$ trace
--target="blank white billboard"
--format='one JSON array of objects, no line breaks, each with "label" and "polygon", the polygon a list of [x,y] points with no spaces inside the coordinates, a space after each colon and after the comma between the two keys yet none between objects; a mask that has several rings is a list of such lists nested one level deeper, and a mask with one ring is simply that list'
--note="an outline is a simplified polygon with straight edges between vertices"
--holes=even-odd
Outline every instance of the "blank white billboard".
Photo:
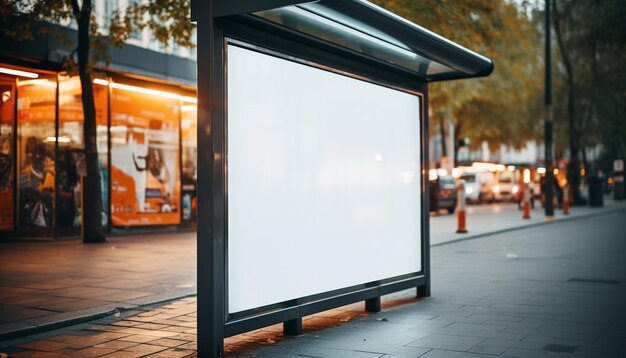
[{"label": "blank white billboard", "polygon": [[227,102],[228,292],[228,312],[232,313],[401,275],[421,271],[421,230],[420,135],[421,97],[412,94],[232,45],[227,46]]}]

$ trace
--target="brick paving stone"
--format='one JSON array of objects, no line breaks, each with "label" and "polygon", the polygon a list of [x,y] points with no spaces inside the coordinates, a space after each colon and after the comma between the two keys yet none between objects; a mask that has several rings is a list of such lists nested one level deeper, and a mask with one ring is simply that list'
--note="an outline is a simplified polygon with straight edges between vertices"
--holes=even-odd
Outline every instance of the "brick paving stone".
[{"label": "brick paving stone", "polygon": [[159,338],[154,336],[148,335],[143,335],[135,334],[137,335],[132,335],[125,337],[121,338],[120,340],[124,341],[140,343],[147,343],[157,339]]},{"label": "brick paving stone", "polygon": [[134,352],[122,351],[117,351],[113,353],[111,353],[103,356],[101,357],[112,358],[137,358],[145,356],[143,353]]},{"label": "brick paving stone", "polygon": [[138,345],[124,349],[124,351],[139,353],[146,355],[155,353],[160,352],[166,350],[171,347],[169,347],[160,345],[154,345],[153,342],[149,342],[149,344],[144,344]]},{"label": "brick paving stone", "polygon": [[189,342],[182,340],[166,338],[161,338],[150,342],[150,344],[152,344],[167,347],[176,347]]},{"label": "brick paving stone", "polygon": [[69,347],[68,343],[62,342],[57,342],[45,340],[38,341],[32,342],[18,345],[18,347],[38,351],[51,352],[56,351],[61,349]]},{"label": "brick paving stone", "polygon": [[154,354],[148,356],[148,357],[163,358],[175,358],[192,357],[196,357],[197,355],[196,351],[191,350],[174,348],[170,348],[170,349]]},{"label": "brick paving stone", "polygon": [[24,351],[23,351],[12,353],[10,357],[21,358],[63,358],[67,357],[67,353],[46,352],[42,351],[32,350],[26,350]]},{"label": "brick paving stone", "polygon": [[142,324],[134,326],[135,328],[153,330],[163,330],[168,327],[170,326],[168,325],[153,323],[142,323]]},{"label": "brick paving stone", "polygon": [[81,349],[73,352],[71,354],[72,357],[85,358],[99,357],[117,351],[114,349],[103,348],[97,347],[90,347],[88,348]]},{"label": "brick paving stone", "polygon": [[135,342],[118,340],[112,340],[114,341],[110,341],[103,343],[102,343],[95,345],[95,347],[104,348],[106,348],[118,350],[122,350],[131,347],[135,346],[139,343]]}]

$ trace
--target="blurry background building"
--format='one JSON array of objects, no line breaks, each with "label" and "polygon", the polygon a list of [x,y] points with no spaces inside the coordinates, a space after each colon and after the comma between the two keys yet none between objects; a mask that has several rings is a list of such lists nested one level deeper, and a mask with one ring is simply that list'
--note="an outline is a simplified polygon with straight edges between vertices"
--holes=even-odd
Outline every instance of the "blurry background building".
[{"label": "blurry background building", "polygon": [[[196,184],[196,131],[195,50],[173,45],[166,47],[153,40],[148,30],[134,32],[123,48],[107,48],[111,63],[97,70],[94,82],[98,148],[104,211],[103,217],[108,233],[188,227],[193,227]],[[76,37],[74,23],[42,24],[47,32],[34,31],[34,39],[17,42],[12,39],[0,39],[0,91],[2,95],[0,110],[0,237],[59,237],[80,235],[81,212],[80,177],[86,173],[83,154],[83,116],[80,80],[66,71],[63,62],[73,51],[62,39]],[[108,28],[113,10],[126,4],[127,0],[96,0],[94,11],[103,29]]]}]

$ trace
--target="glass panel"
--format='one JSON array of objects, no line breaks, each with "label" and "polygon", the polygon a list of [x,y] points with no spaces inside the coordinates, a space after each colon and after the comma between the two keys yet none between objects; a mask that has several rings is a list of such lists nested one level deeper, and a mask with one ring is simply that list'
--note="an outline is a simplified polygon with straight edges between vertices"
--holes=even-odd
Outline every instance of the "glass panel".
[{"label": "glass panel", "polygon": [[[59,216],[58,224],[61,235],[78,234],[80,230],[81,194],[80,177],[86,175],[86,167],[84,153],[84,144],[83,127],[84,119],[82,103],[82,91],[79,77],[59,76],[59,147],[57,169],[58,176],[57,201]],[[96,112],[97,148],[99,156],[99,163],[102,187],[102,204],[105,211],[108,206],[108,178],[107,169],[108,165],[107,146],[107,87],[93,84]]]},{"label": "glass panel", "polygon": [[196,192],[197,170],[197,105],[183,102],[182,111],[181,129],[182,145],[182,217],[183,221],[195,222],[196,214]]},{"label": "glass panel", "polygon": [[14,176],[13,167],[14,155],[13,151],[14,141],[14,132],[13,128],[15,103],[15,80],[0,80],[0,93],[1,97],[0,104],[0,231],[4,231],[9,232],[13,230],[13,190]]},{"label": "glass panel", "polygon": [[152,91],[142,88],[123,85],[119,88],[113,82],[111,93],[111,191],[111,216],[113,225],[118,227],[173,224],[180,224],[180,169],[179,164],[180,96],[170,93]]},{"label": "glass panel", "polygon": [[54,197],[55,189],[54,185],[55,165],[54,159],[55,129],[56,79],[38,79],[18,81],[18,116],[17,120],[18,132],[17,154],[19,175],[18,190],[18,226],[23,234],[49,234],[54,222]]}]

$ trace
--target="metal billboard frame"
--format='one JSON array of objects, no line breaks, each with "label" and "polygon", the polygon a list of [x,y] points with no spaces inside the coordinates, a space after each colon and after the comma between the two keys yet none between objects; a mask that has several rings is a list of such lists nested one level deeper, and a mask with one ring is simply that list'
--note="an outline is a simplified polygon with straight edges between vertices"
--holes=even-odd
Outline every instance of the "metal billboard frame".
[{"label": "metal billboard frame", "polygon": [[[198,52],[198,184],[198,204],[198,221],[197,241],[198,259],[198,356],[219,357],[224,355],[223,338],[255,329],[282,322],[286,335],[299,335],[302,331],[302,317],[308,315],[359,301],[365,301],[365,310],[371,312],[380,311],[380,296],[416,286],[418,296],[430,297],[430,266],[428,205],[428,82],[490,75],[494,64],[489,60],[366,2],[359,0],[324,0],[314,3],[331,8],[334,13],[344,11],[362,17],[353,26],[364,23],[403,37],[404,44],[412,34],[416,40],[406,47],[420,56],[441,64],[448,72],[429,74],[423,65],[418,72],[340,45],[253,14],[262,11],[298,5],[309,1],[267,0],[193,0],[192,5],[192,19],[197,22]],[[227,288],[228,208],[226,163],[227,143],[226,52],[229,42],[253,46],[292,58],[296,58],[345,75],[418,95],[421,99],[420,138],[421,156],[421,233],[422,267],[421,271],[349,287],[341,287],[334,290],[229,315],[227,311]]]}]

